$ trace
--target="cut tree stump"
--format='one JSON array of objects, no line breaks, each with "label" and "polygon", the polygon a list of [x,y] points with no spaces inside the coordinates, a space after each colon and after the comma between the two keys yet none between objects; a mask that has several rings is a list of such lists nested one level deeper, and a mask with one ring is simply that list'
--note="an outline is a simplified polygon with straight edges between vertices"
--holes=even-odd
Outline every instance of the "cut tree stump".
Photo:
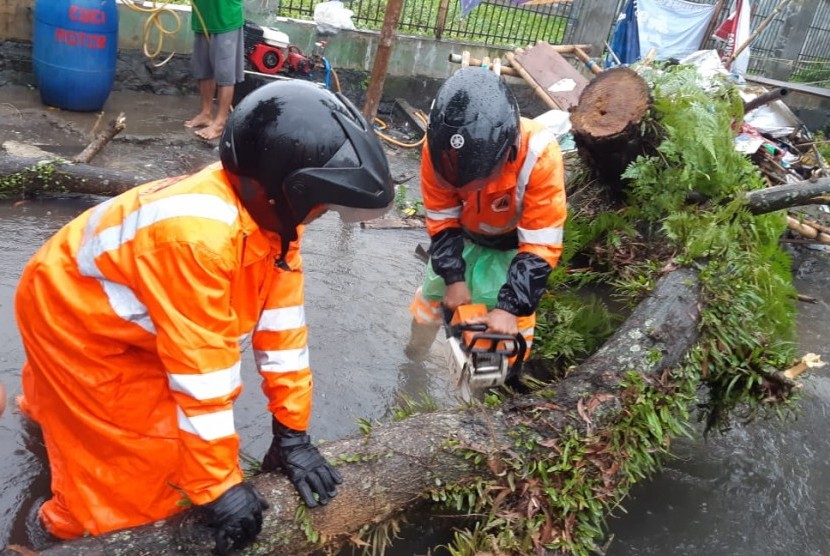
[{"label": "cut tree stump", "polygon": [[651,104],[649,84],[638,74],[629,68],[619,67],[607,70],[597,75],[581,94],[577,105],[572,111],[571,118],[574,140],[581,158],[606,185],[621,186],[620,176],[630,162],[643,152],[643,139],[640,126]]}]

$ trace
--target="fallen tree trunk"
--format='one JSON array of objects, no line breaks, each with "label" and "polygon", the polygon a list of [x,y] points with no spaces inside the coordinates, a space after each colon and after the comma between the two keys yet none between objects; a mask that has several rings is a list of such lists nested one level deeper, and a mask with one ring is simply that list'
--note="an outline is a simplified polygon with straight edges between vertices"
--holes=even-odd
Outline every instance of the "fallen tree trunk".
[{"label": "fallen tree trunk", "polygon": [[[625,372],[634,371],[654,377],[679,364],[689,348],[697,342],[699,317],[697,273],[686,268],[666,274],[651,294],[604,346],[565,378],[533,394],[515,398],[496,408],[477,407],[420,414],[372,430],[369,434],[325,444],[321,449],[330,460],[337,461],[345,482],[338,489],[338,496],[327,506],[307,512],[309,522],[295,522],[299,502],[292,486],[281,474],[262,474],[251,480],[270,503],[257,544],[243,553],[262,555],[304,555],[321,548],[305,536],[310,526],[332,545],[341,544],[363,527],[387,520],[417,504],[426,492],[440,484],[460,484],[483,476],[494,478],[488,468],[463,457],[464,450],[483,453],[488,461],[510,457],[514,440],[508,434],[521,426],[533,428],[542,438],[535,448],[541,458],[552,452],[557,436],[569,427],[588,432],[615,418],[622,408],[618,395]],[[209,530],[199,523],[193,511],[169,520],[119,532],[62,543],[39,552],[42,556],[88,555],[209,553],[213,544]],[[2,555],[15,554],[8,547]]]},{"label": "fallen tree trunk", "polygon": [[13,156],[2,156],[0,162],[0,197],[18,197],[46,192],[57,193],[72,193],[102,195],[116,195],[149,180],[146,176],[83,164],[74,164],[61,159],[47,159]]}]

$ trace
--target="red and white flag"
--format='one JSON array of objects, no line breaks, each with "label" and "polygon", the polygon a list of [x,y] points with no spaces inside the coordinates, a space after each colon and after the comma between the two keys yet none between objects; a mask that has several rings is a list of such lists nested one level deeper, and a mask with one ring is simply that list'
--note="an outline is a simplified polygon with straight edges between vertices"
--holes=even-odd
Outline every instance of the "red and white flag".
[{"label": "red and white flag", "polygon": [[[739,0],[735,11],[715,30],[713,37],[726,42],[723,51],[723,60],[727,63],[736,50],[742,46],[751,34],[751,12],[749,0]],[[739,74],[745,74],[747,70],[750,54],[748,46],[740,54],[728,69]]]}]

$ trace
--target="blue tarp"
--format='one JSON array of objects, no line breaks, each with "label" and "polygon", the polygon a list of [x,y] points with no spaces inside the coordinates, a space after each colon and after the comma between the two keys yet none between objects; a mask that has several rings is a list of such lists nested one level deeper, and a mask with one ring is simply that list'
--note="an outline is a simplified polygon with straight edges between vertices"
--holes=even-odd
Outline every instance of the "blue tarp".
[{"label": "blue tarp", "polygon": [[[477,6],[482,3],[483,0],[460,0],[462,17],[464,17]],[[510,0],[514,3],[520,5],[524,4],[531,5],[536,5],[552,3],[555,3],[561,0]]]},{"label": "blue tarp", "polygon": [[[630,64],[640,59],[640,45],[639,32],[637,20],[637,0],[628,0],[617,21],[610,46],[612,50],[622,64]],[[617,61],[609,54],[606,60],[605,67],[611,67],[617,65]]]},{"label": "blue tarp", "polygon": [[480,4],[481,4],[483,0],[460,0],[461,8],[461,14],[463,18],[471,11]]}]

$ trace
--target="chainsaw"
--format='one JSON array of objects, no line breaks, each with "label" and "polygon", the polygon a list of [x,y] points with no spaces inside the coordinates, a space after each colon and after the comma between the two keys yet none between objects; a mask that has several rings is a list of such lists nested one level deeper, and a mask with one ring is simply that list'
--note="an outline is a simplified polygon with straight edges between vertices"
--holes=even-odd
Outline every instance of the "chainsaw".
[{"label": "chainsaw", "polygon": [[474,317],[486,315],[487,310],[484,304],[470,304],[458,307],[452,316],[445,314],[445,328],[452,370],[459,378],[459,385],[463,390],[468,386],[470,391],[477,391],[505,384],[506,380],[519,376],[526,351],[526,341],[520,333],[513,336],[504,334],[486,333],[486,324],[470,324],[466,322]]}]

